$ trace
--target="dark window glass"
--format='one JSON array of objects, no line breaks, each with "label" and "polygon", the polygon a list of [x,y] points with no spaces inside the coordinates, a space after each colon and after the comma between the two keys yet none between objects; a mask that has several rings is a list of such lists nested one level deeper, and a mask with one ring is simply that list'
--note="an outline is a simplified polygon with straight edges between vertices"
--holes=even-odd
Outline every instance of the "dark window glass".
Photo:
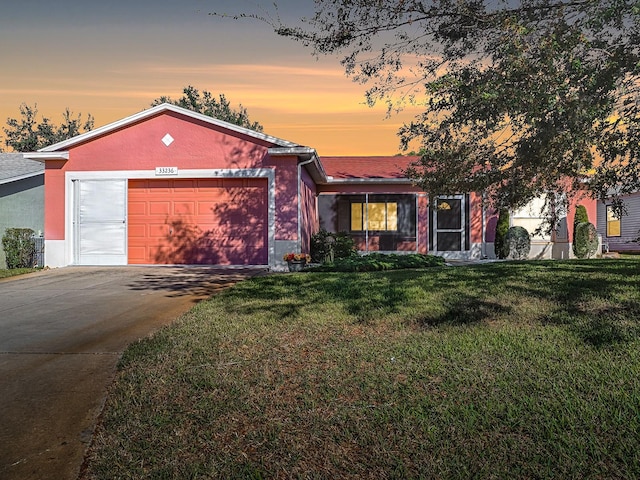
[{"label": "dark window glass", "polygon": [[437,247],[438,251],[462,251],[462,241],[461,243],[462,235],[460,232],[437,232]]},{"label": "dark window glass", "polygon": [[445,229],[458,230],[462,228],[462,222],[461,213],[462,201],[459,199],[450,199],[438,199],[436,203],[437,213],[437,229],[440,230]]}]

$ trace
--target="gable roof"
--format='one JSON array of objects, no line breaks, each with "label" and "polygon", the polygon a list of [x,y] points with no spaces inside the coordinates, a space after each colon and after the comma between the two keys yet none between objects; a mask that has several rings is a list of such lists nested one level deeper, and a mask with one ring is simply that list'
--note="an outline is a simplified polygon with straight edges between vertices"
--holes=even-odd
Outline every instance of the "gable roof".
[{"label": "gable roof", "polygon": [[[279,147],[294,147],[299,146],[298,144],[258,132],[205,115],[177,106],[167,103],[163,103],[125,118],[55,144],[42,148],[37,152],[56,152],[67,149],[74,146],[142,121],[159,115],[166,112],[173,112],[214,126],[221,127],[234,132],[263,141],[267,142]],[[34,155],[30,154],[29,157],[34,158],[46,157],[42,155]]]},{"label": "gable roof", "polygon": [[345,182],[361,180],[381,181],[386,180],[405,181],[409,181],[403,172],[412,162],[416,161],[421,157],[407,156],[379,156],[361,157],[344,156],[340,157],[321,157],[320,160],[326,172],[329,182]]},{"label": "gable roof", "polygon": [[24,158],[23,153],[0,153],[0,184],[3,184],[28,178],[42,174],[44,174],[44,165],[40,162]]}]

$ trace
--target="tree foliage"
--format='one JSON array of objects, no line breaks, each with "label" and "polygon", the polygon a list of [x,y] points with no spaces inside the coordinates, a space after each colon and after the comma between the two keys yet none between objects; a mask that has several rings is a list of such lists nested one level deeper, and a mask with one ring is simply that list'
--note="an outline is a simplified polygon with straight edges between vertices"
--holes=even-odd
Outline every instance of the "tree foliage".
[{"label": "tree foliage", "polygon": [[500,259],[504,259],[508,257],[509,251],[508,247],[505,242],[505,237],[510,226],[510,216],[509,211],[505,208],[500,209],[495,231],[494,250],[496,257]]},{"label": "tree foliage", "polygon": [[82,120],[82,113],[75,116],[67,107],[62,115],[63,120],[60,125],[55,125],[49,118],[44,117],[38,122],[38,112],[36,104],[32,107],[23,102],[20,106],[20,118],[7,118],[7,126],[3,128],[5,135],[5,145],[18,152],[30,152],[67,139],[91,130],[94,125],[94,118],[88,113],[86,120]]},{"label": "tree foliage", "polygon": [[399,130],[403,148],[424,149],[425,155],[407,172],[427,192],[438,195],[481,190],[496,207],[520,208],[539,194],[580,189],[585,174],[590,176],[590,193],[604,198],[612,189],[620,195],[640,187],[639,48],[640,44],[638,0],[343,0],[316,0],[314,15],[293,26],[266,18],[279,35],[295,39],[312,48],[315,55],[338,54],[347,74],[369,86],[366,96],[370,104],[385,100],[391,111],[409,103],[422,105],[424,112]]},{"label": "tree foliage", "polygon": [[232,108],[230,103],[224,94],[220,94],[216,99],[210,92],[203,90],[201,95],[199,90],[189,85],[183,89],[183,96],[176,100],[174,100],[167,96],[162,96],[156,99],[152,102],[151,106],[155,106],[164,103],[169,103],[178,106],[230,123],[259,132],[263,131],[262,125],[257,122],[250,120],[246,108],[239,104],[237,108]]},{"label": "tree foliage", "polygon": [[504,238],[505,249],[508,253],[507,258],[517,260],[522,260],[527,259],[531,248],[531,242],[530,235],[524,227],[518,226],[514,226],[509,228]]}]

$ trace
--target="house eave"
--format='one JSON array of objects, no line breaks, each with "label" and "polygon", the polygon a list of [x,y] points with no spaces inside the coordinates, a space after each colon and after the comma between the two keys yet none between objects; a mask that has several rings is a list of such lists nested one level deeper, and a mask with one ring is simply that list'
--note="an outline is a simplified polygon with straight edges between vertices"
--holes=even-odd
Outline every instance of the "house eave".
[{"label": "house eave", "polygon": [[305,167],[315,183],[318,184],[322,184],[326,183],[328,177],[315,149],[303,146],[297,146],[293,147],[273,148],[268,149],[268,153],[272,156],[297,156],[300,165]]},{"label": "house eave", "polygon": [[48,151],[40,150],[36,152],[23,153],[23,157],[26,159],[38,161],[43,163],[48,160],[62,160],[64,161],[69,160],[69,151],[56,151],[50,152]]}]

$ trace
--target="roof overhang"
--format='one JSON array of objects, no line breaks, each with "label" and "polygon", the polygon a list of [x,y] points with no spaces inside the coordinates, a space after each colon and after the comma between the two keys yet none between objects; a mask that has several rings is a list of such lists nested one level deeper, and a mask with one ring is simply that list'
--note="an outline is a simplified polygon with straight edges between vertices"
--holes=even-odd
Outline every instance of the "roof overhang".
[{"label": "roof overhang", "polygon": [[48,160],[59,160],[65,161],[69,159],[69,152],[67,151],[46,152],[42,151],[25,153],[22,156],[26,159],[38,161],[43,163]]},{"label": "roof overhang", "polygon": [[316,184],[323,184],[327,182],[328,177],[315,149],[303,146],[297,146],[293,147],[271,148],[267,150],[270,156],[296,156],[298,159],[298,163],[300,166],[304,166],[311,177]]}]

